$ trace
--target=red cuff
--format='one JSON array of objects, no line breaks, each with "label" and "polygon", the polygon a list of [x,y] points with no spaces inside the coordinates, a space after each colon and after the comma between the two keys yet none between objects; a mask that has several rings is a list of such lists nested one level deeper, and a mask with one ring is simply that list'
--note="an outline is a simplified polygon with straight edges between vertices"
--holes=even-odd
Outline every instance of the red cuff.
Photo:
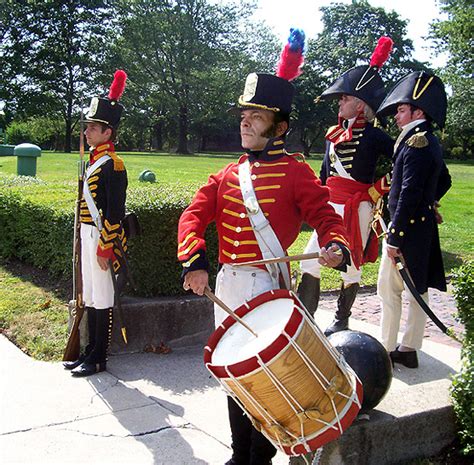
[{"label": "red cuff", "polygon": [[105,250],[100,248],[98,245],[96,255],[113,261],[117,258],[116,257],[113,251],[113,247],[106,249]]}]

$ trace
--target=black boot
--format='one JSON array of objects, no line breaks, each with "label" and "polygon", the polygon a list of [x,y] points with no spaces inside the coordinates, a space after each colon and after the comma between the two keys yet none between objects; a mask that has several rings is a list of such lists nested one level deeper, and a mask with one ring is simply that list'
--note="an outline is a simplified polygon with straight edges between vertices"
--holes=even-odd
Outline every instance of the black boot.
[{"label": "black boot", "polygon": [[67,370],[72,370],[82,364],[90,353],[95,345],[96,319],[96,309],[92,307],[86,307],[87,314],[88,334],[88,343],[83,353],[81,353],[78,359],[74,361],[69,361],[63,362],[63,367]]},{"label": "black boot", "polygon": [[299,298],[302,302],[310,314],[314,316],[315,311],[317,310],[320,294],[320,279],[315,277],[308,273],[303,273],[301,281],[298,287],[297,292]]},{"label": "black boot", "polygon": [[343,283],[337,303],[338,309],[335,314],[335,319],[328,328],[324,332],[325,336],[329,336],[336,332],[349,329],[348,321],[351,314],[351,309],[360,286],[357,282],[345,288]]},{"label": "black boot", "polygon": [[83,377],[106,370],[107,351],[111,338],[112,331],[113,315],[112,308],[108,309],[95,309],[96,322],[94,334],[94,345],[82,364],[72,370],[72,375],[76,377]]}]

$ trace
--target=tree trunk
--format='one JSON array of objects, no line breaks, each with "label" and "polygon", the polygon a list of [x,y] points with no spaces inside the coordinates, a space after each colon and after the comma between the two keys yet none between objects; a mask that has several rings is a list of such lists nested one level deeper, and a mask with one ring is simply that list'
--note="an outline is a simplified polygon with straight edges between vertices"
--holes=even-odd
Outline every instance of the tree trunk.
[{"label": "tree trunk", "polygon": [[161,121],[152,126],[152,149],[158,151],[162,151],[163,149],[163,122]]},{"label": "tree trunk", "polygon": [[179,115],[179,125],[178,144],[177,153],[184,154],[189,154],[188,145],[188,108],[184,104],[180,106]]}]

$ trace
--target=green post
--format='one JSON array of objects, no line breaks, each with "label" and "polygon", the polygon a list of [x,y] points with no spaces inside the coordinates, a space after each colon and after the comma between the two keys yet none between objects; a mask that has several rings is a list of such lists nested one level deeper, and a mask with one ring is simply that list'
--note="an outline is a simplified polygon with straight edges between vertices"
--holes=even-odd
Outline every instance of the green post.
[{"label": "green post", "polygon": [[32,144],[26,143],[18,145],[14,148],[14,156],[17,156],[17,174],[25,176],[36,176],[36,172],[37,158],[41,156],[41,149],[37,146]]}]

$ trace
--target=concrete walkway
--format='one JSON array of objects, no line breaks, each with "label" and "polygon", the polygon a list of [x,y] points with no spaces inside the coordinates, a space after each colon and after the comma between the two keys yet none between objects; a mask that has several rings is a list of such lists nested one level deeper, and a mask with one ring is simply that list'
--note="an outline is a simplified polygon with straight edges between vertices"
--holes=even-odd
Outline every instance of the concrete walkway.
[{"label": "concrete walkway", "polygon": [[[35,361],[24,354],[1,335],[0,342],[1,408],[0,415],[0,464],[108,464],[165,465],[224,464],[230,457],[230,433],[228,425],[225,394],[203,366],[201,345],[177,349],[166,355],[150,353],[123,354],[110,357],[108,371],[85,379],[74,379],[57,363]],[[459,347],[430,334],[420,354],[420,369],[412,370],[397,365],[389,392],[372,413],[369,421],[358,421],[345,432],[343,437],[326,448],[321,464],[387,464],[437,452],[453,438],[453,418],[448,395],[451,374],[459,369]],[[375,297],[362,292],[355,309],[355,317],[367,320],[353,319],[352,328],[378,336],[378,326],[374,325],[376,314],[369,318]],[[317,321],[323,329],[330,322],[335,306],[335,296],[325,296],[317,313]],[[288,465],[288,457],[279,452],[273,462],[277,465]],[[453,311],[451,299],[448,314]]]}]

